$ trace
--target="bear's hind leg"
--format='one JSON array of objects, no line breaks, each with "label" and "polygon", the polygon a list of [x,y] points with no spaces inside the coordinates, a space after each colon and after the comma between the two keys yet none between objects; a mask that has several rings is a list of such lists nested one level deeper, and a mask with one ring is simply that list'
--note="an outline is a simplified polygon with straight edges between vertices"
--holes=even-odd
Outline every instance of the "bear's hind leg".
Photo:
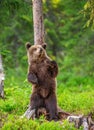
[{"label": "bear's hind leg", "polygon": [[49,113],[49,115],[50,119],[48,120],[53,120],[57,121],[58,119],[57,105],[57,102],[55,94],[50,95],[46,100],[45,98],[45,102],[46,108]]},{"label": "bear's hind leg", "polygon": [[36,93],[34,93],[31,95],[30,106],[31,110],[35,109],[35,113],[36,113],[35,117],[37,117],[37,112],[38,108],[43,107],[44,107],[44,103],[42,98],[40,97],[41,96]]}]

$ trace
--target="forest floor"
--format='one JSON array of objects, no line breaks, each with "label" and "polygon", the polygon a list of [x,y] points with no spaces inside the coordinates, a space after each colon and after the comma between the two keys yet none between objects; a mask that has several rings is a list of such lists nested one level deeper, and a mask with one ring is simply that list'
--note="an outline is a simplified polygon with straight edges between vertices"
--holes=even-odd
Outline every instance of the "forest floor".
[{"label": "forest floor", "polygon": [[[28,106],[31,93],[31,84],[28,83],[26,79],[26,73],[24,73],[24,75],[22,70],[17,70],[16,74],[13,70],[9,70],[7,71],[11,73],[6,73],[7,76],[5,82],[5,89],[4,87],[5,93],[5,98],[4,100],[0,99],[0,129],[3,130],[51,130],[75,130],[75,127],[74,129],[73,124],[69,124],[65,119],[62,126],[59,122],[54,123],[54,121],[49,122],[44,119],[44,117],[39,118],[41,119],[32,120],[28,120],[24,118],[22,119],[20,118],[24,113],[27,109]],[[62,81],[60,83],[60,78],[63,76],[60,74],[57,79],[57,94],[58,104],[64,111],[75,114],[76,115],[83,115],[81,114],[88,115],[91,111],[93,114],[93,120],[94,118],[94,86],[88,84],[86,85],[70,86],[70,87],[63,84]]]}]

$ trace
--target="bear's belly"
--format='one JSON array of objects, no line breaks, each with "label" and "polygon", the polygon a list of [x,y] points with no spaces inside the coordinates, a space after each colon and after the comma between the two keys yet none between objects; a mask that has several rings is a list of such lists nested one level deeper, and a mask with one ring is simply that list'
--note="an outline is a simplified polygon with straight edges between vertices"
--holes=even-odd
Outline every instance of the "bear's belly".
[{"label": "bear's belly", "polygon": [[39,92],[39,96],[40,94],[43,98],[47,98],[48,97],[50,93],[48,89],[46,89],[40,88],[38,94]]}]

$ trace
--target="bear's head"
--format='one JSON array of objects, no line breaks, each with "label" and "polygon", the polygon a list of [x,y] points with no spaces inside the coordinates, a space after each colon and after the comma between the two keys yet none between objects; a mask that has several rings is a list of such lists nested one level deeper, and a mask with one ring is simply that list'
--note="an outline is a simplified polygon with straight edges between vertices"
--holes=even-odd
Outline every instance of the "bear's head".
[{"label": "bear's head", "polygon": [[47,58],[46,50],[45,52],[46,46],[45,42],[43,45],[32,45],[28,42],[29,43],[26,43],[27,54],[28,58],[28,62],[29,64],[33,62],[37,62],[42,61],[46,56]]}]

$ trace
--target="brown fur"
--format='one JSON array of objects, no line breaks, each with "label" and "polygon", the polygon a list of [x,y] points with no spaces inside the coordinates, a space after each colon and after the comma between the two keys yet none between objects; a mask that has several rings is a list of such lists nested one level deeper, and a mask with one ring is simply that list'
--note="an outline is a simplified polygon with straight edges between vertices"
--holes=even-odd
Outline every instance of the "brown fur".
[{"label": "brown fur", "polygon": [[[55,79],[58,73],[58,67],[56,62],[51,60],[47,55],[45,50],[46,46],[45,44],[41,46],[42,45],[35,45],[31,46],[30,43],[28,43],[26,44],[28,59],[29,66],[28,69],[28,80],[31,84],[32,82],[32,93],[31,97],[30,102],[31,109],[35,109],[37,110],[42,107],[46,108],[47,112],[48,114],[49,112],[49,120],[58,120],[57,102],[56,95],[56,79]],[[37,117],[37,114],[36,115]]]}]

